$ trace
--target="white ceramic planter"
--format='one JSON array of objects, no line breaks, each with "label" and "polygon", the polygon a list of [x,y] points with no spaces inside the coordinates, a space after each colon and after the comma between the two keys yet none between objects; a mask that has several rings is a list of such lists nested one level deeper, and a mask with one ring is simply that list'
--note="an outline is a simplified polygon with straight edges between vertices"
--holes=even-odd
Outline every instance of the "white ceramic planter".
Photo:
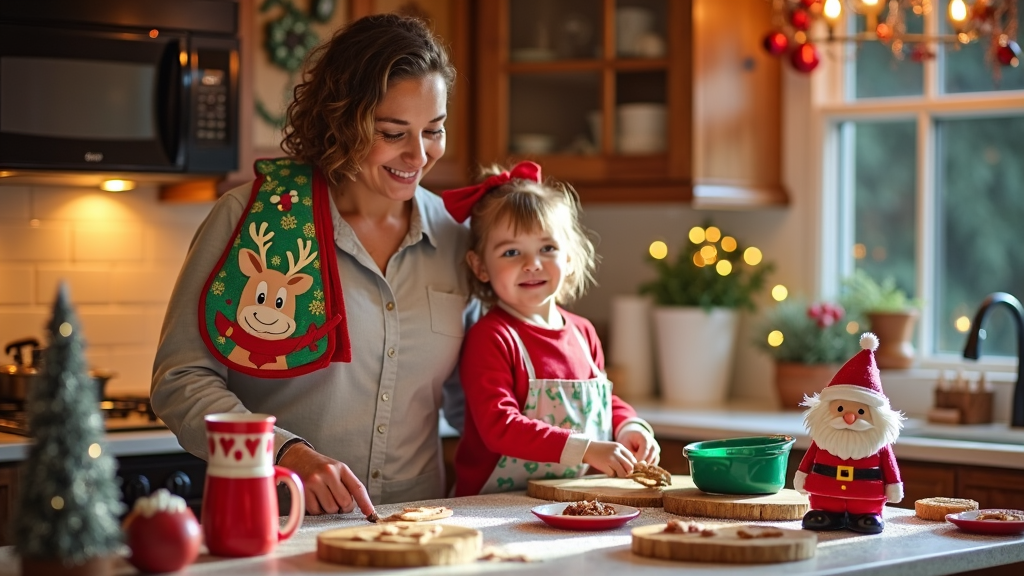
[{"label": "white ceramic planter", "polygon": [[698,307],[655,307],[654,319],[662,397],[667,403],[682,406],[710,406],[721,405],[727,399],[732,370],[732,362],[737,332],[739,314],[735,309],[713,308],[709,313]]}]

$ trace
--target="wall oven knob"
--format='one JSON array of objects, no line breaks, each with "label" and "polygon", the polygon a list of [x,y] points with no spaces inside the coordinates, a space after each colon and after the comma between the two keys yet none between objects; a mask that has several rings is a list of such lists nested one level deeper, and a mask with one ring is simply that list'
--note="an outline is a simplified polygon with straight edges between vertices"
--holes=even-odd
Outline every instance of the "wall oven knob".
[{"label": "wall oven knob", "polygon": [[124,500],[130,509],[138,498],[144,497],[149,495],[151,491],[151,487],[149,479],[145,475],[137,474],[126,477],[124,485]]},{"label": "wall oven knob", "polygon": [[171,474],[165,482],[165,486],[170,493],[187,499],[191,495],[192,483],[190,478],[187,473],[179,470]]}]

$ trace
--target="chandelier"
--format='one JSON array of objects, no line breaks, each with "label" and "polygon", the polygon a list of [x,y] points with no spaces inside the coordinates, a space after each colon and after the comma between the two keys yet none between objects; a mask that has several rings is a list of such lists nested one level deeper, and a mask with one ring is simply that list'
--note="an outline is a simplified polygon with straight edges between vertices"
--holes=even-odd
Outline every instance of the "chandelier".
[{"label": "chandelier", "polygon": [[[808,73],[815,69],[821,60],[816,45],[822,42],[855,42],[876,41],[889,46],[895,58],[902,59],[908,52],[913,60],[920,61],[934,56],[931,46],[938,42],[956,46],[977,42],[987,43],[987,59],[995,65],[994,73],[998,74],[998,66],[1019,66],[1021,58],[1021,50],[1017,42],[1017,0],[811,0],[771,0],[772,4],[772,29],[764,38],[763,45],[770,54],[780,57],[788,53],[790,62],[797,71]],[[907,15],[923,16],[931,12],[938,3],[947,3],[946,13],[952,34],[924,34],[907,32]],[[838,33],[836,29],[845,10],[864,16],[865,28],[850,35]],[[820,35],[822,28],[827,29],[827,35]]]}]

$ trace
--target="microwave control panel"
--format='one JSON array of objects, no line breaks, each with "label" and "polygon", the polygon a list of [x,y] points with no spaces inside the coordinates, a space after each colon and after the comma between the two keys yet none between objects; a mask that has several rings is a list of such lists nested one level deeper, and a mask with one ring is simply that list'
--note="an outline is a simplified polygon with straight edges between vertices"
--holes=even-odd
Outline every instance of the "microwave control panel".
[{"label": "microwave control panel", "polygon": [[222,143],[228,141],[229,90],[225,78],[225,71],[216,69],[205,69],[200,71],[199,81],[196,87],[196,122],[195,135],[197,140],[205,142],[215,142]]}]

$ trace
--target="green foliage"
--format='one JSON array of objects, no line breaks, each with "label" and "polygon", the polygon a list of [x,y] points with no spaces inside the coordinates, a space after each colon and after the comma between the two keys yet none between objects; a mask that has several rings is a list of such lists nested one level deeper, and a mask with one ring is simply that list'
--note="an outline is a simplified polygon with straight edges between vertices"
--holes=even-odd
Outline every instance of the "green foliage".
[{"label": "green foliage", "polygon": [[[859,342],[860,332],[853,334],[847,333],[846,326],[852,318],[840,307],[835,307],[838,311],[838,318],[833,316],[830,323],[812,315],[812,310],[805,300],[798,298],[792,298],[778,304],[775,308],[768,312],[756,331],[755,346],[768,353],[778,362],[794,362],[806,364],[836,364],[845,362],[860,350]],[[783,334],[783,342],[778,346],[771,346],[768,340],[769,334],[777,330]]]},{"label": "green foliage", "polygon": [[[755,309],[753,295],[763,288],[767,276],[774,268],[773,264],[764,262],[751,266],[742,261],[743,248],[737,245],[733,251],[725,251],[720,242],[705,241],[700,244],[687,243],[674,260],[649,258],[658,275],[656,279],[641,286],[640,293],[652,295],[658,306],[698,306],[708,310],[715,307]],[[701,266],[695,265],[694,258],[706,246],[712,246],[717,252],[714,262]],[[731,272],[724,276],[718,273],[715,265],[723,259],[731,264]]]},{"label": "green foliage", "polygon": [[13,533],[17,551],[23,557],[61,560],[66,564],[81,564],[91,558],[108,556],[116,553],[121,546],[121,533],[118,517],[123,508],[115,478],[115,464],[111,454],[96,449],[103,447],[104,425],[99,410],[98,390],[85,365],[79,323],[62,284],[49,326],[49,345],[44,356],[42,377],[30,388],[26,406],[33,443],[25,463]]},{"label": "green foliage", "polygon": [[857,313],[878,312],[901,312],[920,308],[920,300],[910,298],[905,291],[897,287],[894,277],[887,277],[880,283],[875,280],[864,270],[858,268],[853,275],[843,280],[843,297],[849,309]]}]

